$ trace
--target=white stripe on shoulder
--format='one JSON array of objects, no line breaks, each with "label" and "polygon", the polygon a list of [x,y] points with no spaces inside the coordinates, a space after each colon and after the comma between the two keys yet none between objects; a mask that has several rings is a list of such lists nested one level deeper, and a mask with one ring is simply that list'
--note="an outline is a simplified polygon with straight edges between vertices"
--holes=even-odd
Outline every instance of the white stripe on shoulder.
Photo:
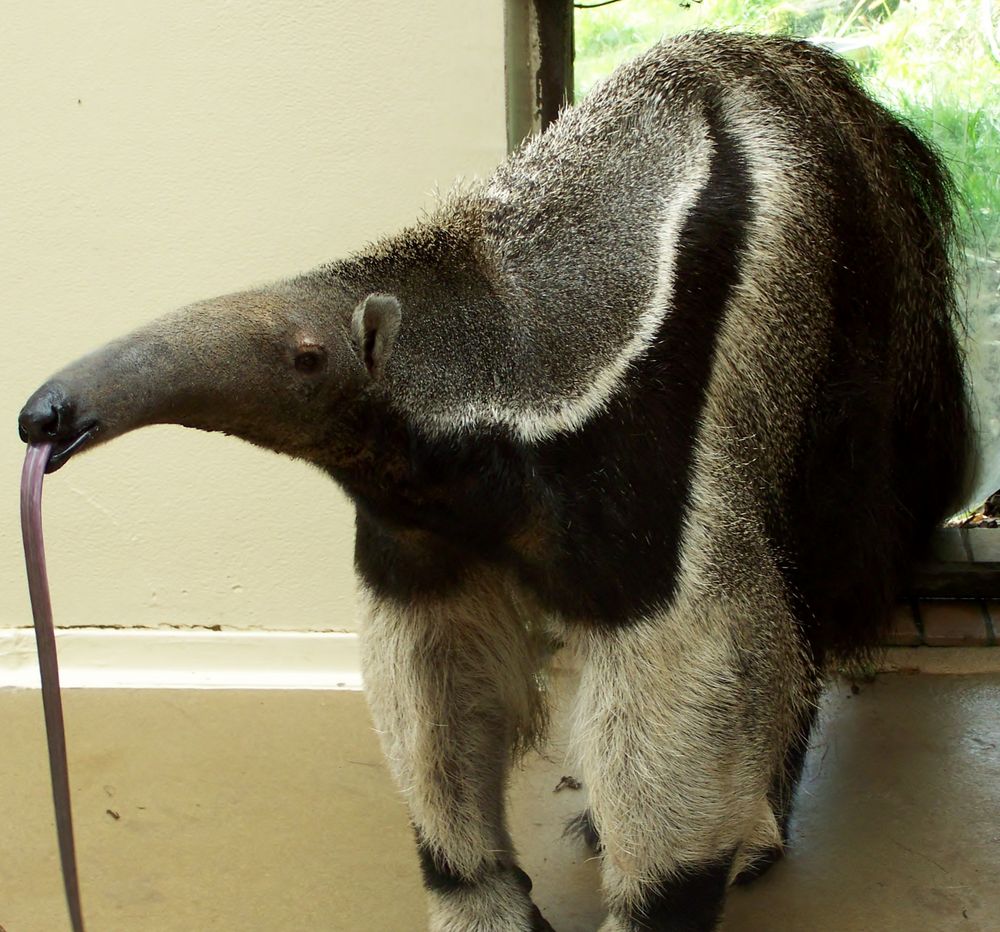
[{"label": "white stripe on shoulder", "polygon": [[614,358],[589,376],[589,386],[576,395],[554,399],[550,405],[519,407],[472,402],[458,410],[428,414],[424,427],[433,433],[444,433],[485,424],[503,425],[511,429],[521,440],[532,442],[577,429],[600,412],[620,387],[630,366],[642,356],[653,343],[672,305],[680,234],[709,177],[713,153],[712,143],[707,135],[698,139],[690,154],[685,177],[677,182],[664,202],[658,233],[657,277],[653,293],[649,301],[637,315],[633,334]]}]

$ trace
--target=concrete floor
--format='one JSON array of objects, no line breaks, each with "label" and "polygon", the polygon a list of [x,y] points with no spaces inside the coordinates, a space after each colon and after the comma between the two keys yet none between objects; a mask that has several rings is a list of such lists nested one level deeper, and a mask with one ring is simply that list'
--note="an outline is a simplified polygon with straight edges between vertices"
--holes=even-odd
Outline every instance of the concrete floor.
[{"label": "concrete floor", "polygon": [[[421,890],[406,815],[390,784],[358,693],[76,690],[65,697],[82,887],[89,928],[98,932],[164,932],[265,929],[275,932],[403,932],[425,928]],[[895,930],[1000,931],[1000,675],[887,675],[853,695],[843,683],[831,688],[800,794],[792,848],[786,860],[752,886],[731,892],[724,930],[735,932],[891,932]],[[3,749],[0,758],[0,928],[6,932],[59,932],[68,928],[58,872],[39,692],[0,690]],[[601,918],[596,865],[559,833],[566,817],[582,808],[585,790],[552,792],[561,775],[579,775],[564,759],[565,743],[559,729],[545,760],[534,756],[517,776],[513,796],[514,831],[541,908],[559,932],[593,932]]]}]

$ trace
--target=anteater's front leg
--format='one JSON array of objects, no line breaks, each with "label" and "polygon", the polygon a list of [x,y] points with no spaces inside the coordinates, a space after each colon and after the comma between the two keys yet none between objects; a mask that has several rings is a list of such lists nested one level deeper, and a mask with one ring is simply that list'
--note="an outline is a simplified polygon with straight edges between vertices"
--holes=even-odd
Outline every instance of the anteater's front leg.
[{"label": "anteater's front leg", "polygon": [[367,589],[363,661],[369,705],[390,766],[408,803],[429,901],[431,932],[538,932],[551,929],[531,902],[529,877],[517,866],[504,815],[504,796],[512,753],[533,739],[542,716],[535,680],[536,658],[524,613],[500,573],[472,570],[448,593],[399,599]]}]

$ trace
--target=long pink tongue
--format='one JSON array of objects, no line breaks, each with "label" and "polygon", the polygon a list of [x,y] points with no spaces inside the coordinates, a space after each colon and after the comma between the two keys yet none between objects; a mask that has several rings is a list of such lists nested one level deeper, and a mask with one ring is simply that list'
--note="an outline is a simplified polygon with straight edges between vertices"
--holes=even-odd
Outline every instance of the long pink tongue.
[{"label": "long pink tongue", "polygon": [[84,932],[74,841],[65,738],[52,610],[47,576],[41,518],[41,498],[45,468],[52,451],[52,443],[29,445],[22,472],[21,491],[21,522],[29,589],[38,653],[53,796],[64,885],[73,932]]}]

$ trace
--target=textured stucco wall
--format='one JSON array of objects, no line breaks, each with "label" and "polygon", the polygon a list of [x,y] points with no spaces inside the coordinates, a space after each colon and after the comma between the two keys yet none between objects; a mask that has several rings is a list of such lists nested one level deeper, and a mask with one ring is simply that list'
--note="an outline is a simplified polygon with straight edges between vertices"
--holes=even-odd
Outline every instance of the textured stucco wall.
[{"label": "textured stucco wall", "polygon": [[[25,398],[48,374],[92,347],[180,304],[309,268],[409,222],[457,177],[487,173],[502,157],[505,145],[502,0],[379,0],[258,0],[237,4],[215,0],[59,1],[8,7],[0,34],[0,313],[0,392],[7,421],[0,435],[0,465],[7,489],[0,542],[0,627],[30,624],[17,527],[17,486],[23,448],[16,436],[15,416]],[[57,624],[213,625],[273,628],[354,628],[351,513],[339,491],[316,471],[224,437],[164,426],[134,433],[75,460],[45,483],[45,526]]]}]

